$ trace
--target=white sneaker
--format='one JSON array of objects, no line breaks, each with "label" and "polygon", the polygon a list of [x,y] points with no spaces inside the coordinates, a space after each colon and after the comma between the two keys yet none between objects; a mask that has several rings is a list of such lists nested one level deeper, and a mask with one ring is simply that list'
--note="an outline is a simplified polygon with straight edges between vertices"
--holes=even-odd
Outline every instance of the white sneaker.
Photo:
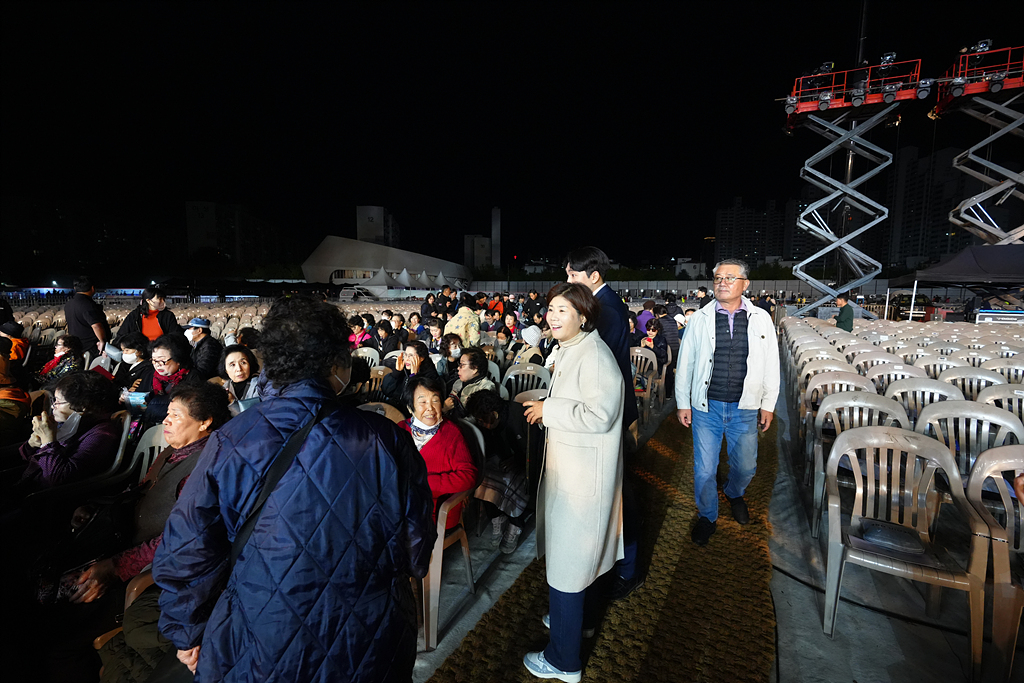
[{"label": "white sneaker", "polygon": [[508,520],[507,515],[501,515],[492,519],[492,527],[491,548],[497,548],[502,542],[506,524]]},{"label": "white sneaker", "polygon": [[516,550],[522,529],[514,524],[509,523],[504,532],[500,545],[501,552],[505,554],[511,554]]},{"label": "white sneaker", "polygon": [[531,674],[539,678],[550,679],[556,679],[568,683],[580,683],[582,676],[582,671],[568,672],[557,669],[548,662],[545,657],[543,651],[537,652],[528,652],[523,659],[524,665]]},{"label": "white sneaker", "polygon": [[[589,629],[585,628],[582,631],[582,638],[591,638],[595,636],[596,629],[592,628]],[[545,614],[542,618],[542,623],[544,627],[550,630],[550,614]]]}]

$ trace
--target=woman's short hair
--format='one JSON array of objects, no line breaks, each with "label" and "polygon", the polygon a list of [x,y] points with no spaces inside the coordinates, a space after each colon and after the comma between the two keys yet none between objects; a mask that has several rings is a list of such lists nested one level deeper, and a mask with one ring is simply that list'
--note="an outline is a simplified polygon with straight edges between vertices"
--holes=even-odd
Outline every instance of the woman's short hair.
[{"label": "woman's short hair", "polygon": [[488,361],[483,351],[478,347],[469,347],[464,349],[461,354],[460,363],[461,365],[461,359],[466,359],[469,366],[479,374],[486,374],[488,370]]},{"label": "woman's short hair", "polygon": [[58,337],[54,342],[62,342],[68,353],[71,353],[73,356],[81,358],[83,356],[84,350],[83,345],[79,337],[69,334],[65,334]]},{"label": "woman's short hair", "polygon": [[347,322],[349,326],[353,328],[365,328],[366,324],[364,318],[358,315],[355,315],[350,317]]},{"label": "woman's short hair", "polygon": [[436,377],[430,376],[418,375],[408,380],[403,393],[403,399],[410,412],[414,412],[414,399],[416,390],[421,387],[426,390],[438,396],[443,400],[445,396],[445,387],[442,381]]},{"label": "woman's short hair", "polygon": [[59,391],[71,409],[75,411],[96,414],[110,414],[116,409],[119,391],[116,386],[108,379],[99,373],[90,371],[70,374],[60,379],[54,386],[54,393]]},{"label": "woman's short hair", "polygon": [[489,421],[492,413],[497,413],[499,419],[505,416],[508,409],[508,402],[501,398],[500,394],[494,390],[480,390],[472,394],[467,401],[466,406],[466,412],[468,416],[480,421]]},{"label": "woman's short hair", "polygon": [[157,287],[147,287],[141,292],[140,306],[146,307],[148,301],[155,299],[166,299],[165,291]]},{"label": "woman's short hair", "polygon": [[140,332],[132,332],[123,336],[119,341],[119,345],[121,349],[129,348],[138,351],[139,355],[138,360],[145,360],[149,358],[149,339]]},{"label": "woman's short hair", "polygon": [[425,325],[429,328],[435,327],[442,328],[443,326],[440,320],[435,317],[430,317],[425,321]]},{"label": "woman's short hair", "polygon": [[442,347],[446,349],[450,349],[451,345],[456,344],[461,348],[463,347],[463,343],[461,338],[459,335],[452,333],[442,335],[441,340]]},{"label": "woman's short hair", "polygon": [[405,346],[405,350],[411,349],[415,350],[416,354],[423,360],[429,359],[430,355],[429,350],[423,342],[414,339],[413,341],[407,342]]},{"label": "woman's short hair", "polygon": [[236,340],[238,344],[241,344],[251,349],[258,349],[260,344],[261,336],[260,331],[252,327],[243,327],[238,330],[236,334]]},{"label": "woman's short hair", "polygon": [[168,333],[161,336],[149,344],[149,349],[150,357],[157,349],[165,349],[170,353],[171,359],[183,367],[188,368],[192,368],[191,355],[192,350],[187,338],[180,334]]},{"label": "woman's short hair", "polygon": [[662,330],[660,322],[657,318],[652,317],[645,322],[645,327],[648,332],[655,330],[661,332]]},{"label": "woman's short hair", "polygon": [[242,353],[247,359],[250,369],[250,377],[254,377],[258,375],[260,371],[260,366],[255,356],[251,350],[242,344],[236,344],[225,347],[221,355],[219,367],[219,375],[224,379],[228,379],[227,368],[227,361],[229,356],[234,353]]},{"label": "woman's short hair", "polygon": [[393,334],[393,328],[391,322],[386,319],[381,319],[376,325],[377,329],[384,332],[388,335]]},{"label": "woman's short hair", "polygon": [[547,301],[549,308],[554,298],[559,297],[566,299],[582,318],[582,330],[588,332],[596,330],[596,323],[600,314],[600,304],[586,286],[576,283],[559,283],[552,287],[547,294]]},{"label": "woman's short hair", "polygon": [[501,326],[495,333],[495,337],[499,334],[504,334],[506,337],[511,338],[513,337],[513,333],[511,331],[507,326]]},{"label": "woman's short hair", "polygon": [[360,315],[365,322],[365,327],[369,328],[373,327],[375,323],[375,319],[373,315],[368,313],[365,313]]},{"label": "woman's short hair", "polygon": [[304,297],[278,298],[264,319],[261,343],[267,376],[277,389],[302,380],[326,378],[332,367],[339,365],[345,367],[351,362],[348,340],[351,332],[340,310],[324,302]]},{"label": "woman's short hair", "polygon": [[422,318],[420,314],[416,312],[412,312],[409,316],[409,323],[411,324],[414,318],[418,321],[422,321]]},{"label": "woman's short hair", "polygon": [[211,431],[217,429],[230,419],[229,402],[227,392],[217,385],[205,382],[193,384],[181,384],[170,392],[170,401],[177,400],[185,407],[190,417],[195,420],[201,422],[207,419],[212,419]]},{"label": "woman's short hair", "polygon": [[636,313],[632,311],[627,311],[628,318],[633,324],[634,331],[635,330],[639,329],[638,321]]},{"label": "woman's short hair", "polygon": [[429,303],[431,299],[436,299],[436,295],[433,293],[428,293],[425,298],[425,301]]},{"label": "woman's short hair", "polygon": [[[402,322],[406,322],[406,319],[404,315],[400,313],[393,313],[391,317],[392,319],[397,318]],[[415,315],[419,315],[415,313],[410,314]]]}]

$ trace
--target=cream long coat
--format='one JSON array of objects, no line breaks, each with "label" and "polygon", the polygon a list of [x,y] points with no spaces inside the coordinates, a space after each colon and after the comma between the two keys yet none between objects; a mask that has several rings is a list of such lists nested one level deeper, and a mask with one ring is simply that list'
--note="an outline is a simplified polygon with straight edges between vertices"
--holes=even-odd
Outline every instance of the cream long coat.
[{"label": "cream long coat", "polygon": [[612,353],[596,332],[591,332],[576,345],[561,345],[550,392],[543,405],[543,423],[546,429],[545,461],[539,492],[537,531],[538,557],[547,554],[547,583],[558,591],[573,593],[582,591],[623,557],[621,497],[622,469],[622,421],[624,393],[623,377]]}]

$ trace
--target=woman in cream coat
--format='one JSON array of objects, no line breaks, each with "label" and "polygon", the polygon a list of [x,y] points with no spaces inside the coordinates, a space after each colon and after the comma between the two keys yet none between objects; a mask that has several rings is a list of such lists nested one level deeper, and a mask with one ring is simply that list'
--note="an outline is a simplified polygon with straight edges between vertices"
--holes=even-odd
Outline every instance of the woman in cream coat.
[{"label": "woman in cream coat", "polygon": [[538,498],[537,541],[539,555],[547,554],[546,568],[551,610],[544,620],[551,630],[549,646],[543,651],[527,653],[523,663],[534,675],[571,682],[581,679],[580,641],[583,632],[593,633],[596,589],[587,589],[623,556],[622,521],[621,517],[623,378],[613,355],[594,330],[600,306],[588,288],[578,284],[558,284],[549,292],[547,321],[560,345],[547,400],[526,402],[528,421],[542,422],[547,432],[545,462]]}]

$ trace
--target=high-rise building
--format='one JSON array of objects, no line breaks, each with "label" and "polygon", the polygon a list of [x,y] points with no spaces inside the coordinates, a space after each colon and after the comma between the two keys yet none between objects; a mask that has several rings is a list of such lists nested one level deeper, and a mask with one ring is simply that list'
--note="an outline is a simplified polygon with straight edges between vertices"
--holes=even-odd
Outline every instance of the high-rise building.
[{"label": "high-rise building", "polygon": [[492,260],[492,239],[481,235],[466,235],[464,238],[464,265],[469,269],[473,270],[493,265]]},{"label": "high-rise building", "polygon": [[190,256],[203,255],[210,258],[211,262],[226,261],[243,268],[288,262],[293,255],[293,248],[285,233],[253,213],[242,205],[203,201],[190,201],[185,203],[188,252]]},{"label": "high-rise building", "polygon": [[737,258],[742,259],[752,266],[765,262],[769,256],[781,256],[784,247],[783,214],[777,210],[775,201],[770,199],[762,210],[744,206],[742,197],[735,197],[731,207],[716,211],[715,247],[716,261],[729,258]]},{"label": "high-rise building", "polygon": [[360,241],[370,242],[400,249],[400,232],[398,224],[393,215],[385,207],[373,206],[356,206],[356,238]]}]

